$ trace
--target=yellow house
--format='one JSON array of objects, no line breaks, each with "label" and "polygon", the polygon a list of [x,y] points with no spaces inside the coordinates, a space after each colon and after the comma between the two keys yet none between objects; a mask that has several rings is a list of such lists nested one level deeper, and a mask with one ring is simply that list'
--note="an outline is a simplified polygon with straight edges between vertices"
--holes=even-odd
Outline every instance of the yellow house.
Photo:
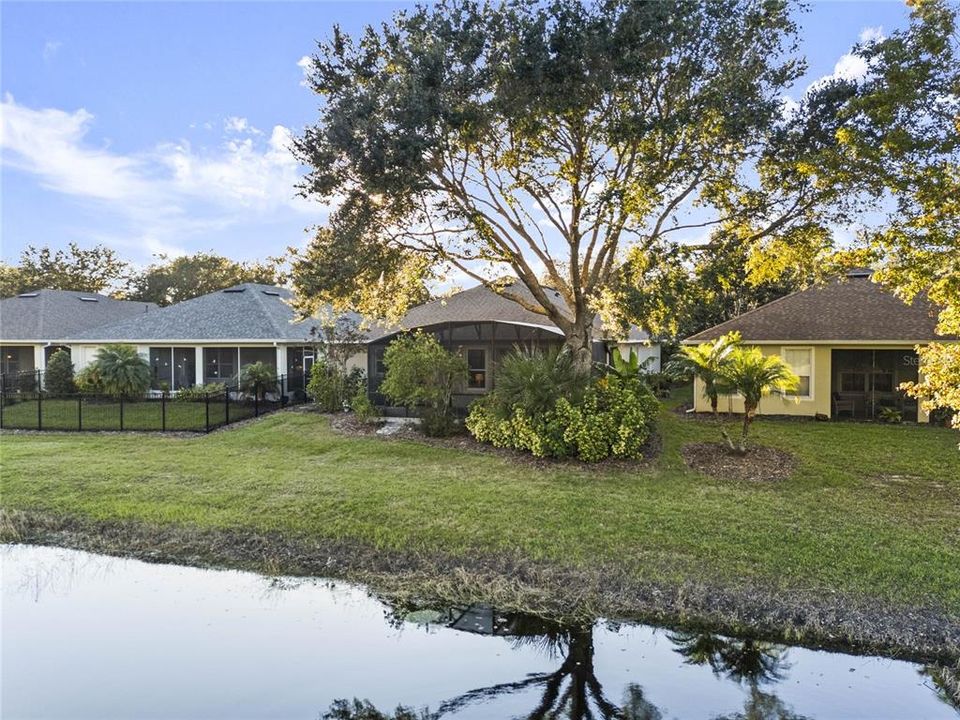
[{"label": "yellow house", "polygon": [[[761,402],[757,414],[774,415],[874,418],[885,408],[895,408],[905,420],[924,422],[930,420],[917,403],[899,390],[900,383],[918,380],[919,360],[914,347],[932,342],[957,339],[935,333],[937,309],[920,296],[910,306],[870,280],[870,270],[855,270],[826,284],[794,293],[685,339],[682,344],[693,345],[713,340],[732,331],[740,331],[744,344],[757,346],[766,354],[778,354],[801,379],[796,394],[766,396]],[[710,412],[710,404],[698,379],[694,388],[694,411]],[[721,395],[719,405],[720,411],[743,412],[742,398]]]}]

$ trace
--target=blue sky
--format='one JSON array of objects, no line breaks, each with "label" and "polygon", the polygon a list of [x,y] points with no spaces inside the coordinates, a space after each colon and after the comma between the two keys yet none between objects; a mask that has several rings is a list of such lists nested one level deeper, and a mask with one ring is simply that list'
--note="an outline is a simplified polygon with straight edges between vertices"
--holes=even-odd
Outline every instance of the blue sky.
[{"label": "blue sky", "polygon": [[[150,262],[152,254],[212,250],[237,259],[263,258],[307,241],[305,229],[324,220],[327,209],[295,197],[294,183],[301,172],[287,149],[290,137],[316,118],[317,100],[303,85],[299,61],[339,23],[348,33],[387,18],[405,4],[380,2],[281,3],[4,3],[0,4],[0,84],[2,131],[0,135],[0,255],[13,262],[26,245],[107,244],[138,265]],[[908,11],[902,1],[882,2],[816,2],[800,17],[802,50],[811,67],[793,97],[815,79],[835,73],[856,74],[863,71],[845,55],[862,34],[888,33],[907,24]]]}]

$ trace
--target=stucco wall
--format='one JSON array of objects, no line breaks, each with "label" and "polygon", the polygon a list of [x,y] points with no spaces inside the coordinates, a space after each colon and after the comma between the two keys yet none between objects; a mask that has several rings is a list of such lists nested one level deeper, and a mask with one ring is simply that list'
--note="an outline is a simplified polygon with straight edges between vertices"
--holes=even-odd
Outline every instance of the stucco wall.
[{"label": "stucco wall", "polygon": [[[799,343],[785,346],[781,344],[771,345],[757,345],[765,355],[782,355],[784,347],[796,348],[805,347],[813,347],[813,363],[811,389],[811,396],[807,398],[784,397],[779,395],[768,395],[761,400],[757,414],[765,415],[814,416],[819,413],[832,417],[831,388],[832,369],[831,365],[832,351],[836,349],[901,349],[912,352],[914,346],[889,344],[873,346],[855,345],[825,345],[805,346]],[[742,397],[721,395],[718,408],[722,412],[743,413]],[[698,412],[710,412],[710,402],[704,395],[702,382],[696,378],[694,385],[694,409]],[[918,414],[918,422],[928,422],[928,415],[921,410]]]}]

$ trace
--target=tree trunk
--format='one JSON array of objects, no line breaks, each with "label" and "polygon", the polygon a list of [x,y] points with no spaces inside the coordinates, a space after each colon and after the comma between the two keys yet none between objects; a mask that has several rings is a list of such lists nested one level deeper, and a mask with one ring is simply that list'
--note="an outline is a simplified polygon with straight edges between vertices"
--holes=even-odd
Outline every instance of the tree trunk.
[{"label": "tree trunk", "polygon": [[592,323],[587,323],[582,319],[573,323],[572,327],[565,333],[565,346],[571,353],[574,365],[581,373],[588,374],[592,368]]},{"label": "tree trunk", "polygon": [[737,448],[737,452],[742,455],[745,455],[747,451],[747,446],[746,446],[749,429],[756,407],[745,402],[743,423],[742,424],[741,437]]}]

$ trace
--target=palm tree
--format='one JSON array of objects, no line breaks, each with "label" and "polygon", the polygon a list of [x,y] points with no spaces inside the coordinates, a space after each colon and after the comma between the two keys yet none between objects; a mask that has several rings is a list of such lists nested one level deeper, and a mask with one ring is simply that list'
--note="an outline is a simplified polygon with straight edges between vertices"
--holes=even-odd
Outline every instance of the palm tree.
[{"label": "palm tree", "polygon": [[740,454],[745,454],[748,433],[760,401],[763,396],[772,392],[793,392],[799,387],[799,379],[778,355],[764,355],[760,349],[755,347],[746,348],[736,347],[730,353],[720,371],[720,383],[729,390],[740,394],[744,400],[744,411],[741,436],[739,442],[735,444],[725,435],[730,449]]},{"label": "palm tree", "polygon": [[150,387],[151,373],[150,364],[140,356],[134,346],[123,344],[107,344],[97,352],[95,362],[104,390],[114,396],[133,396],[142,395]]},{"label": "palm tree", "polygon": [[710,400],[713,417],[719,421],[718,410],[719,394],[726,392],[723,371],[733,350],[739,346],[741,335],[737,332],[730,332],[713,341],[693,346],[681,347],[678,353],[667,365],[667,372],[672,375],[685,377],[692,375],[701,380],[705,397]]}]

